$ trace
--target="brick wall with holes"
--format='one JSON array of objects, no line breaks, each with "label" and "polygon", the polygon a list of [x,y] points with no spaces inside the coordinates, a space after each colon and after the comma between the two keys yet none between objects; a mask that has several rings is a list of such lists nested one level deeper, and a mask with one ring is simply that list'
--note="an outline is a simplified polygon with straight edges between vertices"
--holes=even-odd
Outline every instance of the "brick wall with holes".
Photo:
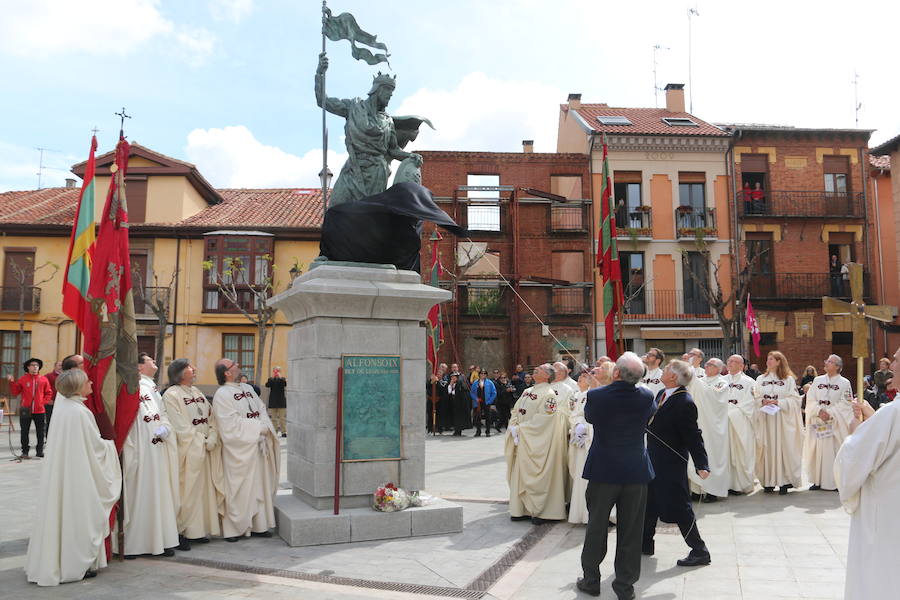
[{"label": "brick wall with holes", "polygon": [[[477,266],[458,264],[458,243],[468,243],[440,229],[443,239],[438,245],[441,263],[448,272],[440,277],[444,282],[460,281],[501,280],[503,315],[481,314],[476,310],[467,310],[467,286],[457,286],[455,300],[443,306],[447,332],[458,329],[453,340],[448,338],[441,351],[441,358],[446,362],[470,363],[464,354],[466,340],[484,330],[503,331],[505,363],[496,368],[512,369],[516,363],[543,362],[554,357],[555,343],[552,337],[543,335],[538,318],[553,330],[575,331],[561,342],[580,345],[591,330],[592,289],[583,292],[576,289],[554,290],[553,281],[592,282],[591,205],[578,202],[552,204],[535,191],[578,200],[590,200],[591,186],[588,156],[582,154],[425,151],[422,172],[423,185],[432,191],[440,207],[462,226],[466,226],[469,215],[465,191],[458,188],[468,185],[468,175],[498,175],[500,186],[512,186],[514,191],[500,191],[500,231],[471,231],[471,242],[485,245],[493,263]],[[423,232],[421,257],[423,276],[428,277],[431,258],[430,237],[435,225],[426,222]],[[494,263],[508,280],[519,279],[521,300],[516,298],[492,268]],[[518,199],[516,225],[510,199]],[[514,246],[517,242],[518,274],[514,272]],[[513,322],[519,322],[515,334],[510,331]],[[541,284],[527,286],[526,281]],[[539,316],[533,316],[526,304]]]}]

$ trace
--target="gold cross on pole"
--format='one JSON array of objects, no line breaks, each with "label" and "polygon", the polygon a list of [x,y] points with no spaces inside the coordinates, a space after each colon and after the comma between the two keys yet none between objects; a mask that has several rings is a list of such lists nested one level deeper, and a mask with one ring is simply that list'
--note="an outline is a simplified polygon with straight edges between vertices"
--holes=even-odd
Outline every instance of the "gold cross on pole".
[{"label": "gold cross on pole", "polygon": [[893,318],[893,307],[885,305],[865,305],[863,298],[863,269],[861,264],[855,263],[848,263],[851,294],[851,302],[846,302],[840,299],[822,296],[823,315],[830,316],[849,316],[851,320],[853,338],[852,351],[852,356],[857,359],[857,394],[859,401],[863,400],[864,358],[868,356],[869,326],[867,319],[872,319],[884,322],[891,322]]}]

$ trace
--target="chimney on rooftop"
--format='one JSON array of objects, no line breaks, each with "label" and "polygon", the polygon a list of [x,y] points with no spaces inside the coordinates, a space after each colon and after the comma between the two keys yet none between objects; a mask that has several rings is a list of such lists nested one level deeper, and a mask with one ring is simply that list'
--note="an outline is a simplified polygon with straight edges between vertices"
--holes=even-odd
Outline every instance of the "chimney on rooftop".
[{"label": "chimney on rooftop", "polygon": [[684,84],[676,83],[670,83],[665,86],[666,100],[666,110],[670,112],[685,112]]},{"label": "chimney on rooftop", "polygon": [[75,188],[76,186],[76,179],[72,178],[66,178],[65,181],[65,187],[68,188]]},{"label": "chimney on rooftop", "polygon": [[524,140],[522,141],[523,151],[525,153],[533,153],[534,151],[534,140]]},{"label": "chimney on rooftop", "polygon": [[568,96],[568,109],[579,109],[581,106],[581,93],[570,93]]}]

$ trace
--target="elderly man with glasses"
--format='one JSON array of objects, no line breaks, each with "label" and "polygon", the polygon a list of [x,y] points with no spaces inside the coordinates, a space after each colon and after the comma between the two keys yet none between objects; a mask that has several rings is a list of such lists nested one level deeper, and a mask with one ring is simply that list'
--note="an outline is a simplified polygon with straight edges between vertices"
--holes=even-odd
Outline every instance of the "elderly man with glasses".
[{"label": "elderly man with glasses", "polygon": [[274,499],[279,481],[280,448],[276,434],[263,403],[251,387],[240,382],[241,371],[239,363],[223,357],[215,364],[215,375],[220,386],[213,399],[212,411],[222,445],[222,459],[224,474],[224,513],[222,517],[222,532],[228,542],[236,542],[243,536],[271,537],[270,529],[275,526]]}]

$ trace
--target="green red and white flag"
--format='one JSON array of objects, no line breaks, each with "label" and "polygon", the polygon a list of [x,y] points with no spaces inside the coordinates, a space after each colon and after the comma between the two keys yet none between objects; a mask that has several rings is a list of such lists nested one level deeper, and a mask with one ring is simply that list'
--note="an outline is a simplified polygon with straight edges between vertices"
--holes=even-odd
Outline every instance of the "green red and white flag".
[{"label": "green red and white flag", "polygon": [[62,291],[63,301],[63,313],[70,317],[82,332],[89,327],[91,316],[88,294],[92,256],[96,239],[94,214],[95,174],[95,153],[97,146],[96,136],[92,136],[90,152],[79,197],[71,233]]},{"label": "green red and white flag", "polygon": [[109,168],[112,175],[101,219],[93,257],[88,295],[95,325],[83,331],[86,369],[93,385],[93,393],[86,403],[94,414],[102,437],[114,440],[120,452],[137,413],[139,404],[139,376],[137,370],[137,341],[130,264],[127,203],[125,193],[125,178],[130,148],[125,138],[121,136],[115,151],[115,163]]},{"label": "green red and white flag", "polygon": [[606,346],[606,354],[614,361],[618,356],[618,347],[615,334],[615,320],[618,310],[624,303],[620,262],[617,249],[617,236],[614,199],[612,194],[608,160],[608,147],[604,133],[602,140],[602,149],[601,217],[597,256],[597,265],[601,271],[602,315],[604,323]]},{"label": "green red and white flag", "polygon": [[[435,304],[429,311],[427,318],[427,360],[431,368],[431,373],[436,375],[438,370],[438,352],[444,341],[441,309],[439,304]],[[438,231],[434,230],[430,238],[431,245],[430,286],[439,287],[439,279],[443,271],[439,258],[438,244],[442,237]]]}]

